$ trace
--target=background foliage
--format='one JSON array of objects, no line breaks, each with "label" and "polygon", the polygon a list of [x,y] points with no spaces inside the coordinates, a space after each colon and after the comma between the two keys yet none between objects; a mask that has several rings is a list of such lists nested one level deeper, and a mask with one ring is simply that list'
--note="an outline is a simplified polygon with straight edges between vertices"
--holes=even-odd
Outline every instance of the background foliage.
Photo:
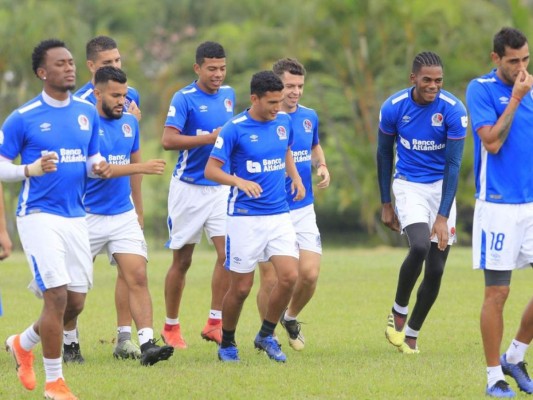
[{"label": "background foliage", "polygon": [[[411,62],[416,53],[427,49],[439,53],[445,63],[445,88],[463,99],[469,80],[491,69],[490,54],[493,34],[502,26],[515,26],[530,36],[532,0],[455,0],[439,1],[413,0],[279,0],[244,2],[240,0],[115,0],[0,0],[0,118],[4,120],[12,110],[35,95],[42,88],[31,72],[30,53],[41,39],[56,37],[66,41],[77,61],[79,87],[90,78],[85,63],[85,43],[94,36],[102,34],[113,36],[117,40],[129,82],[141,92],[143,147],[144,158],[164,157],[169,163],[164,177],[146,177],[144,181],[145,216],[147,236],[161,244],[166,238],[166,208],[167,186],[177,154],[163,151],[160,139],[168,105],[173,93],[196,78],[192,70],[195,47],[203,40],[217,40],[225,46],[228,57],[228,74],[226,82],[236,88],[238,112],[248,105],[248,89],[251,75],[261,69],[269,69],[275,60],[288,56],[298,58],[307,68],[306,89],[302,103],[317,110],[321,119],[321,138],[332,176],[332,185],[328,190],[316,193],[319,224],[326,239],[368,244],[381,242],[398,243],[399,238],[385,230],[379,222],[380,204],[375,171],[375,135],[380,104],[391,94],[407,85]],[[467,143],[458,194],[458,229],[462,243],[469,244],[473,199],[472,158],[472,136]],[[19,185],[6,185],[10,228],[14,231],[13,217]]]}]

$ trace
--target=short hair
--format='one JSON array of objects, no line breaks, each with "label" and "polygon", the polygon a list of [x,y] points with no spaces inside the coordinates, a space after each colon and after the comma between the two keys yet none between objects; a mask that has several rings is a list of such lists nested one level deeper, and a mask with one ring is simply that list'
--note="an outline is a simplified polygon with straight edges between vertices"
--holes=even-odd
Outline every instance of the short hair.
[{"label": "short hair", "polygon": [[412,68],[412,73],[418,73],[422,67],[426,66],[430,67],[435,66],[443,68],[442,62],[439,56],[435,52],[425,51],[427,52],[422,52],[416,55],[413,61]]},{"label": "short hair", "polygon": [[283,76],[284,72],[288,72],[293,75],[305,76],[306,72],[304,67],[298,60],[291,58],[284,58],[279,60],[274,63],[272,68],[274,73],[279,76]]},{"label": "short hair", "polygon": [[41,67],[44,63],[47,51],[53,48],[67,48],[64,42],[60,40],[56,39],[48,39],[40,42],[34,49],[32,53],[32,69],[37,77],[37,69]]},{"label": "short hair", "polygon": [[116,41],[110,37],[106,36],[97,36],[87,42],[86,47],[86,59],[89,60],[95,61],[99,52],[116,49],[118,47]]},{"label": "short hair", "polygon": [[118,68],[111,66],[103,66],[96,71],[94,79],[95,83],[95,86],[102,83],[106,83],[110,81],[113,81],[124,85],[127,81],[127,77],[124,71]]},{"label": "short hair", "polygon": [[222,45],[216,42],[207,41],[202,43],[197,47],[196,52],[196,64],[201,65],[203,64],[205,58],[215,58],[220,59],[226,57],[224,49]]},{"label": "short hair", "polygon": [[264,96],[268,92],[274,92],[281,91],[285,88],[280,78],[272,71],[262,71],[254,74],[252,77],[250,85],[251,95],[255,94],[260,98]]},{"label": "short hair", "polygon": [[505,48],[509,47],[512,49],[519,49],[525,45],[528,41],[526,36],[522,32],[517,29],[509,27],[503,27],[499,32],[495,34],[493,41],[493,50],[499,57],[503,57],[505,54]]}]

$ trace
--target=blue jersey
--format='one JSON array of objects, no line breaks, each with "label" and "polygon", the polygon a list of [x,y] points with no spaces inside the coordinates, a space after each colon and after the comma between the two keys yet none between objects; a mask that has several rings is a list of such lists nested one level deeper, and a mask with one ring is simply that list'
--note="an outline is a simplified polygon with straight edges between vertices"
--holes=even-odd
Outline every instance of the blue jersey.
[{"label": "blue jersey", "polygon": [[449,92],[440,90],[434,101],[425,105],[418,104],[412,98],[413,87],[399,91],[390,97],[383,103],[380,113],[380,119],[379,128],[383,133],[396,136],[396,161],[394,177],[420,183],[431,183],[443,179],[446,162],[446,143],[448,139],[456,140],[465,138],[468,121],[466,110],[462,102]]},{"label": "blue jersey", "polygon": [[244,111],[224,125],[210,155],[225,164],[229,164],[229,173],[237,176],[243,179],[253,181],[260,185],[263,191],[259,198],[251,198],[236,187],[232,187],[228,200],[228,215],[236,216],[243,215],[270,215],[284,213],[289,211],[285,186],[285,161],[286,153],[293,139],[291,120],[287,113],[280,112],[275,120],[263,122],[257,121],[251,118],[248,111]]},{"label": "blue jersey", "polygon": [[294,139],[291,148],[294,161],[306,191],[306,197],[299,201],[294,201],[294,194],[291,194],[291,188],[292,180],[289,176],[286,179],[287,202],[288,200],[290,210],[301,208],[312,204],[314,200],[313,192],[312,171],[312,163],[311,159],[313,147],[319,144],[318,129],[319,122],[317,113],[313,109],[307,108],[299,104],[296,111],[288,114],[291,116]]},{"label": "blue jersey", "polygon": [[[75,92],[75,96],[77,96],[83,99],[88,101],[96,106],[97,101],[94,92],[94,87],[93,82],[89,81]],[[124,105],[124,111],[127,112],[129,108],[132,101],[136,103],[139,108],[140,106],[140,97],[138,92],[135,88],[128,86],[125,104]]]},{"label": "blue jersey", "polygon": [[[100,130],[99,134],[100,142],[100,153],[106,160],[110,164],[121,165],[130,164],[130,155],[138,151],[140,147],[139,142],[139,127],[137,119],[131,114],[125,112],[121,119],[109,119],[104,117],[100,117]],[[134,208],[131,196],[130,176],[124,176],[110,179],[89,178],[84,202],[86,211],[92,214],[107,215],[117,215],[128,211]]]},{"label": "blue jersey", "polygon": [[[532,137],[533,105],[533,90],[528,95],[524,96],[513,118],[508,136],[497,154],[491,154],[486,151],[478,135],[474,134],[474,163],[476,194],[477,199],[495,203],[518,204],[533,202],[533,159],[530,146]],[[466,96],[474,133],[485,126],[494,126],[506,108],[511,98],[513,86],[503,82],[496,76],[496,69],[488,74],[473,80],[468,85]]]},{"label": "blue jersey", "polygon": [[[233,88],[223,85],[215,94],[209,94],[201,90],[196,81],[175,93],[170,105],[165,125],[179,130],[181,135],[195,136],[208,134],[221,127],[234,115],[235,95]],[[212,149],[213,145],[202,146],[180,151],[173,175],[182,181],[187,183],[200,185],[213,186],[219,184],[205,178],[204,169]]]},{"label": "blue jersey", "polygon": [[85,192],[87,179],[86,162],[88,157],[96,155],[99,151],[99,141],[98,137],[99,119],[96,109],[93,105],[76,97],[70,96],[67,102],[60,103],[42,94],[16,110],[5,120],[0,137],[0,156],[13,160],[20,154],[22,164],[30,164],[47,152],[56,152],[59,156],[57,171],[38,177],[26,178],[22,184],[17,211],[18,217],[37,212],[44,212],[67,217],[83,217],[85,213],[82,199]]}]

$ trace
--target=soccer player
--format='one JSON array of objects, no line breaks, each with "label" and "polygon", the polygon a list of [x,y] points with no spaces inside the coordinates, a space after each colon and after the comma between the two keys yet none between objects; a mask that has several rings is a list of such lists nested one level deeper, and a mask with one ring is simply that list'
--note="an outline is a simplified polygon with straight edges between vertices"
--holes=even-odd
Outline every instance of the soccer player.
[{"label": "soccer player", "polygon": [[152,302],[147,283],[146,267],[147,261],[147,251],[145,239],[133,204],[141,195],[140,180],[131,181],[127,175],[138,174],[163,174],[165,164],[164,160],[152,160],[141,162],[139,131],[138,121],[132,114],[124,113],[124,104],[127,93],[127,78],[123,71],[111,66],[105,66],[97,70],[94,78],[98,112],[100,117],[100,153],[111,165],[113,179],[89,179],[84,200],[87,217],[92,256],[96,257],[102,250],[106,250],[111,263],[116,263],[120,272],[128,286],[129,300],[132,315],[136,324],[141,353],[139,357],[136,351],[131,351],[119,341],[113,353],[116,358],[141,358],[141,364],[148,365],[167,359],[173,354],[174,348],[170,346],[158,347],[153,338]]},{"label": "soccer player", "polygon": [[[389,315],[385,335],[389,342],[406,354],[418,354],[417,339],[424,322],[437,297],[450,247],[455,240],[455,226],[456,218],[455,199],[468,119],[465,107],[459,99],[443,89],[443,67],[440,57],[432,52],[423,52],[416,55],[413,61],[410,79],[412,86],[390,96],[381,107],[378,135],[377,168],[382,207],[381,218],[383,223],[393,231],[401,231],[406,234],[409,244],[409,251],[400,268],[394,304]],[[425,263],[424,278],[418,289],[416,302],[409,320],[406,325],[410,296]],[[392,185],[395,199],[395,210],[391,201],[391,176],[395,176]],[[396,149],[396,162],[394,162],[394,145]]]},{"label": "soccer player", "polygon": [[[261,328],[254,341],[255,348],[266,352],[270,359],[283,363],[287,360],[273,334],[280,316],[289,303],[298,274],[298,251],[295,232],[289,214],[289,208],[286,198],[285,179],[286,173],[293,179],[290,190],[295,201],[305,198],[305,189],[295,166],[290,147],[293,140],[291,118],[280,110],[283,99],[283,84],[278,76],[271,71],[262,71],[253,75],[251,82],[251,107],[224,125],[215,144],[205,170],[206,177],[222,184],[232,186],[227,206],[226,266],[231,274],[231,285],[223,301],[222,340],[218,352],[219,359],[224,362],[239,361],[237,346],[235,340],[235,331],[243,304],[252,287],[255,267],[258,260],[270,260],[276,272],[277,283],[270,295],[266,313]],[[225,171],[224,165],[229,165],[229,172]]]},{"label": "soccer player", "polygon": [[[98,69],[104,66],[113,66],[121,69],[121,57],[115,40],[107,36],[98,36],[86,42],[86,64],[91,73],[91,80],[76,91],[75,95],[95,105],[97,100],[94,92],[95,88],[95,74]],[[141,354],[139,346],[131,340],[131,329],[132,318],[130,310],[128,285],[123,277],[121,269],[119,267],[115,291],[115,303],[117,315],[117,344],[113,354],[122,358],[129,357],[139,358]],[[84,359],[81,353],[77,320],[66,321],[64,334],[63,357],[65,362],[83,363]],[[134,115],[140,122],[141,116],[139,95],[136,89],[129,86],[124,105],[124,110]],[[143,225],[143,206],[140,188],[142,175],[135,175],[130,178],[133,186],[139,189],[132,192],[135,209],[142,228]]]},{"label": "soccer player", "polygon": [[[321,256],[322,252],[320,234],[316,222],[316,217],[313,204],[314,198],[313,194],[312,167],[316,167],[317,173],[321,178],[317,185],[318,188],[325,188],[329,186],[330,178],[323,150],[319,142],[318,131],[318,117],[315,110],[302,106],[299,102],[303,93],[306,70],[303,65],[295,59],[286,58],[276,61],[273,67],[274,73],[279,76],[284,85],[284,98],[280,109],[291,116],[294,139],[291,149],[295,163],[306,190],[306,197],[300,201],[295,201],[289,190],[292,182],[290,178],[286,179],[287,195],[291,219],[296,231],[299,250],[299,273],[292,297],[287,309],[281,317],[280,322],[287,332],[289,344],[293,349],[298,351],[303,350],[305,343],[297,317],[312,297],[315,291],[319,273]],[[272,263],[259,263],[261,283],[257,296],[257,303],[261,320],[266,315],[269,296],[276,283],[276,275]]]},{"label": "soccer player", "polygon": [[[23,180],[17,210],[17,226],[21,242],[34,278],[29,287],[45,301],[41,314],[37,321],[20,334],[11,336],[6,341],[6,347],[15,358],[18,378],[26,389],[33,390],[36,385],[32,348],[41,340],[46,381],[45,398],[76,399],[64,381],[61,356],[63,321],[71,319],[82,311],[86,294],[92,285],[92,262],[83,199],[87,176],[109,177],[111,173],[109,166],[99,154],[99,118],[94,106],[71,95],[69,91],[75,88],[76,70],[73,57],[62,41],[50,39],[37,44],[32,55],[33,72],[43,83],[42,93],[12,113],[3,124],[0,148],[0,180]],[[22,167],[11,163],[20,154]]]},{"label": "soccer player", "polygon": [[184,349],[188,346],[182,336],[179,319],[179,310],[185,284],[186,274],[191,265],[195,245],[200,242],[203,229],[214,245],[217,255],[211,282],[212,296],[209,318],[201,333],[203,339],[220,343],[221,337],[222,300],[229,286],[229,274],[224,268],[223,264],[225,259],[224,244],[226,228],[226,217],[225,212],[228,190],[227,186],[222,186],[204,176],[204,169],[214,143],[223,124],[233,116],[235,100],[235,94],[233,88],[222,85],[226,75],[226,58],[224,49],[218,42],[204,42],[196,48],[196,62],[193,68],[199,79],[175,93],[169,108],[162,139],[162,144],[165,150],[179,150],[178,160],[170,183],[168,202],[168,226],[170,238],[166,246],[173,250],[173,259],[165,280],[166,321],[161,336],[166,343],[176,348]]},{"label": "soccer player", "polygon": [[529,394],[533,393],[533,383],[528,374],[524,360],[525,353],[533,337],[533,299],[526,305],[518,331],[506,352],[500,358],[500,349],[503,333],[503,309],[509,294],[512,271],[530,265],[533,261],[533,158],[531,154],[531,122],[533,118],[533,100],[531,96],[533,77],[527,70],[530,59],[527,37],[519,30],[512,28],[503,28],[494,36],[491,57],[496,67],[490,72],[471,81],[467,88],[466,99],[471,118],[474,135],[474,165],[476,193],[472,240],[474,269],[483,269],[485,283],[484,298],[480,319],[480,325],[486,362],[487,381],[486,394],[493,397],[514,397],[515,393],[505,380],[504,374],[509,375],[515,379],[519,389]]},{"label": "soccer player", "polygon": [[[86,63],[88,68],[91,73],[91,80],[76,91],[75,95],[87,100],[93,104],[96,104],[96,99],[94,93],[94,79],[96,71],[103,66],[113,66],[117,68],[122,68],[121,57],[116,41],[110,37],[106,36],[97,36],[87,42],[86,47]],[[128,93],[124,105],[124,110],[134,115],[140,121],[141,117],[140,104],[140,97],[138,92],[135,88],[128,86]]]}]

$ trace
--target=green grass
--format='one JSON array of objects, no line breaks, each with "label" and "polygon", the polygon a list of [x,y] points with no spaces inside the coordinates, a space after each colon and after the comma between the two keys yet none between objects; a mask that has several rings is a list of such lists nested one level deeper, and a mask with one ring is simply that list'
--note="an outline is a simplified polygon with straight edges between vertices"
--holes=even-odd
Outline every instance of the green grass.
[{"label": "green grass", "polygon": [[[115,271],[101,255],[95,265],[95,285],[88,298],[85,310],[80,318],[81,344],[86,361],[84,365],[64,366],[64,373],[71,389],[82,399],[423,399],[484,399],[485,368],[479,329],[479,314],[483,290],[482,273],[471,270],[470,249],[456,247],[451,251],[439,298],[424,326],[419,342],[421,354],[409,357],[399,353],[383,338],[386,318],[393,301],[399,265],[405,255],[406,249],[369,249],[325,248],[321,276],[315,297],[300,317],[305,323],[306,349],[300,354],[283,345],[289,362],[279,365],[253,350],[253,339],[260,326],[255,304],[255,289],[245,304],[237,331],[241,363],[229,365],[217,361],[215,345],[202,340],[199,334],[207,318],[210,299],[210,278],[214,257],[211,251],[199,247],[189,274],[180,317],[183,333],[190,347],[184,351],[177,351],[170,360],[151,367],[141,367],[138,362],[113,360],[112,354],[115,326],[113,294]],[[4,316],[0,318],[0,339],[23,330],[38,316],[41,304],[25,287],[31,275],[22,254],[15,254],[0,265],[0,285],[4,307]],[[35,348],[38,385],[33,393],[25,390],[16,379],[13,360],[5,353],[0,353],[0,399],[42,398],[44,377],[40,347]],[[528,270],[515,273],[505,315],[506,327],[502,349],[506,349],[517,328],[523,308],[531,295],[532,273]],[[149,277],[154,306],[155,333],[160,332],[164,319],[163,282],[172,255],[167,250],[151,253]],[[286,342],[284,332],[278,331],[279,336]]]}]

